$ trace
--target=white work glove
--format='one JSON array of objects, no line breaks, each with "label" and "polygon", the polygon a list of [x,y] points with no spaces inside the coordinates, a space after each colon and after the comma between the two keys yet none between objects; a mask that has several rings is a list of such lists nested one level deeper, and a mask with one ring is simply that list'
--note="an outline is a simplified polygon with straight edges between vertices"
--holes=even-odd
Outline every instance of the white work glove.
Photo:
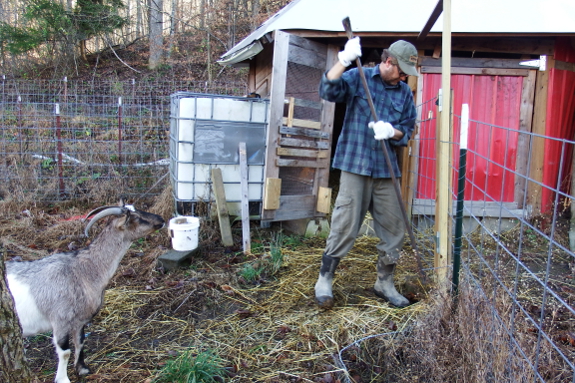
[{"label": "white work glove", "polygon": [[362,55],[360,42],[359,37],[355,37],[347,41],[344,47],[344,50],[339,52],[338,55],[339,62],[347,68],[355,60]]},{"label": "white work glove", "polygon": [[381,121],[371,122],[368,125],[369,128],[373,129],[374,133],[374,138],[377,140],[386,140],[393,137],[395,135],[395,131],[393,127],[390,123]]}]

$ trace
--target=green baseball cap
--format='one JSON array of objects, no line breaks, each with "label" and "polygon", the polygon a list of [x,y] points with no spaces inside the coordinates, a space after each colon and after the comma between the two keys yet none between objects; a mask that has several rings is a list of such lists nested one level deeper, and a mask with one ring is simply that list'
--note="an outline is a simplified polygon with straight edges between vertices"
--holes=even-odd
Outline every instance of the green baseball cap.
[{"label": "green baseball cap", "polygon": [[414,45],[406,41],[402,40],[398,40],[391,45],[388,50],[398,61],[399,66],[403,72],[409,75],[415,76],[419,75],[416,69],[418,58],[417,50]]}]

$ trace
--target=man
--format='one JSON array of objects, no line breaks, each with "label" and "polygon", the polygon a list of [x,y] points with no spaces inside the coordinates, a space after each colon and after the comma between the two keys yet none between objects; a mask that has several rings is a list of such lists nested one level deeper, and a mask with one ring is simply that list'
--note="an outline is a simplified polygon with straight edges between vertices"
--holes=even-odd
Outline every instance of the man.
[{"label": "man", "polygon": [[[404,81],[408,75],[419,76],[416,69],[417,49],[407,41],[399,40],[383,51],[380,64],[372,68],[364,68],[367,83],[379,121],[374,123],[358,69],[345,69],[361,55],[359,36],[347,41],[343,51],[338,54],[338,61],[322,78],[318,94],[327,101],[347,103],[342,132],[339,137],[333,162],[333,167],[341,170],[340,185],[331,219],[331,229],[323,256],[318,280],[315,286],[315,296],[319,307],[331,309],[334,303],[332,288],[334,273],[340,261],[352,247],[367,211],[371,212],[375,232],[380,240],[378,244],[377,277],[374,287],[375,294],[397,307],[406,307],[410,302],[395,289],[393,275],[404,240],[405,228],[390,172],[393,171],[397,179],[401,176],[394,146],[406,146],[413,132],[416,115],[416,111],[411,90]],[[388,168],[381,147],[381,139],[387,147],[393,169]]]}]

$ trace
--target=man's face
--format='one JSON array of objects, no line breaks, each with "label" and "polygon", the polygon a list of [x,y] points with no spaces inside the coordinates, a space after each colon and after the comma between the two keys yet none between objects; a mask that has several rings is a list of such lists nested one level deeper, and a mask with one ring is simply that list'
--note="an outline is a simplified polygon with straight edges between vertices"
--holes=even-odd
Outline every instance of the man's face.
[{"label": "man's face", "polygon": [[390,85],[397,85],[400,81],[404,81],[407,79],[408,75],[403,72],[397,63],[396,59],[388,57],[386,61],[380,64],[380,75],[384,82]]}]

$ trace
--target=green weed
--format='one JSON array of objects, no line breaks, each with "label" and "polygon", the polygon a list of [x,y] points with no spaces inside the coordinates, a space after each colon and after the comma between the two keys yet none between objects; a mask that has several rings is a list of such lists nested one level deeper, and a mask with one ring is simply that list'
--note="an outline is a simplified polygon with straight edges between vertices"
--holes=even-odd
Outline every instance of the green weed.
[{"label": "green weed", "polygon": [[209,351],[202,352],[196,355],[191,349],[178,356],[175,360],[168,361],[159,373],[158,377],[153,381],[159,383],[200,383],[223,382],[225,377],[225,369],[223,366],[223,361],[216,355]]}]

